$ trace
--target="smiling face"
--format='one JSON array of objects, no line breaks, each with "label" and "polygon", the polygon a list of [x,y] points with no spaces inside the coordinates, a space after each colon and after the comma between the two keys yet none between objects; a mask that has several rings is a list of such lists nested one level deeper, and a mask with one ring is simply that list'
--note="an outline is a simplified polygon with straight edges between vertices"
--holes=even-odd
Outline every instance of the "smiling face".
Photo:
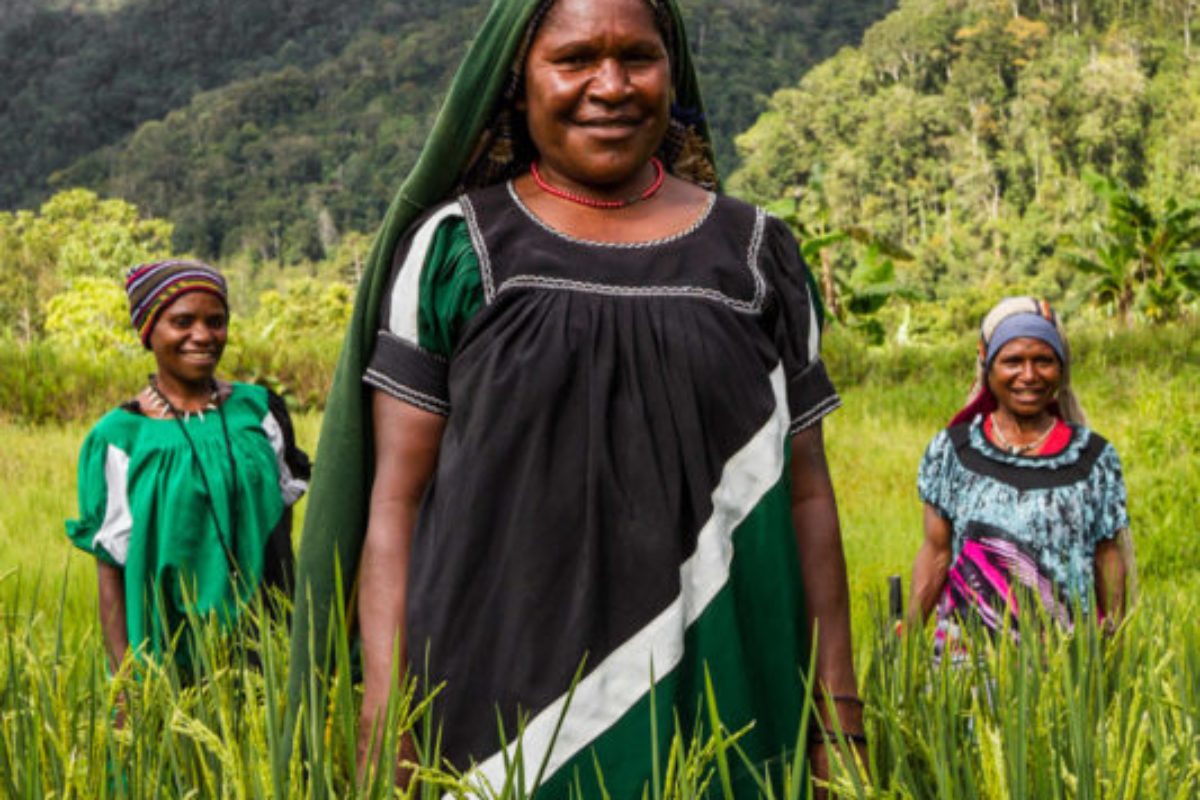
[{"label": "smiling face", "polygon": [[993,360],[988,372],[988,384],[1000,407],[1016,418],[1031,419],[1037,418],[1046,413],[1047,406],[1054,400],[1062,379],[1062,366],[1054,350],[1048,343],[1035,338],[1022,337],[1013,340],[1004,345]]},{"label": "smiling face", "polygon": [[165,385],[189,390],[208,389],[226,344],[228,316],[224,303],[216,296],[205,291],[190,291],[175,299],[162,313],[150,334],[149,343],[156,360],[159,379]]},{"label": "smiling face", "polygon": [[541,173],[555,186],[585,194],[628,197],[643,188],[650,171],[648,163],[662,140],[669,122],[671,78],[666,47],[646,0],[557,0],[537,31],[526,60],[524,95],[517,108],[525,112],[529,135],[538,151]]}]

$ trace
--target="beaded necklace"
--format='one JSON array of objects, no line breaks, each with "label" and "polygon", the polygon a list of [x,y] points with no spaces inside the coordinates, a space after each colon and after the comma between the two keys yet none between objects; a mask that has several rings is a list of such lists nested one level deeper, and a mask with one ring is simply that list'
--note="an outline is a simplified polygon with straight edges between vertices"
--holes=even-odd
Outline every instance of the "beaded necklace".
[{"label": "beaded necklace", "polygon": [[1030,443],[1022,445],[1016,445],[1009,442],[998,425],[994,411],[990,415],[991,427],[996,439],[996,444],[1012,455],[1021,455],[1039,449],[1045,442],[1056,426],[1056,420],[1052,418],[1050,423],[1046,430],[1040,434],[1036,440]]},{"label": "beaded necklace", "polygon": [[656,157],[652,157],[650,162],[654,165],[656,172],[656,177],[649,187],[639,194],[622,200],[601,200],[585,197],[551,185],[543,177],[536,161],[532,162],[530,166],[531,176],[538,187],[553,196],[592,208],[605,209],[609,210],[623,208],[636,203],[650,199],[662,187],[665,177],[665,170],[661,161]]},{"label": "beaded necklace", "polygon": [[161,417],[173,416],[178,418],[181,414],[185,423],[194,413],[202,423],[205,411],[216,410],[219,397],[219,391],[214,380],[209,398],[202,408],[193,410],[179,410],[166,397],[158,386],[156,376],[152,374],[149,378],[150,401],[148,405]]}]

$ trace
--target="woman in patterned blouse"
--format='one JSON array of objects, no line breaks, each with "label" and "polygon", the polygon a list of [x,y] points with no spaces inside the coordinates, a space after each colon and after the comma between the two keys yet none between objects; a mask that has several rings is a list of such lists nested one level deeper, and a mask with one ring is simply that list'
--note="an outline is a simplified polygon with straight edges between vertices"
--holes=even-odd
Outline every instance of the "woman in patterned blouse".
[{"label": "woman in patterned blouse", "polygon": [[1084,415],[1069,386],[1070,357],[1064,330],[1048,304],[1032,297],[1005,298],[985,317],[981,329],[977,377],[965,407],[931,440],[919,469],[919,494],[924,503],[925,538],[914,564],[909,619],[919,625],[937,607],[938,649],[955,639],[964,620],[993,632],[1006,628],[1019,637],[1022,606],[1034,604],[1062,626],[1070,629],[1074,608],[1092,609],[1110,624],[1124,613],[1127,572],[1133,567],[1121,465],[1113,446],[1087,427]]}]

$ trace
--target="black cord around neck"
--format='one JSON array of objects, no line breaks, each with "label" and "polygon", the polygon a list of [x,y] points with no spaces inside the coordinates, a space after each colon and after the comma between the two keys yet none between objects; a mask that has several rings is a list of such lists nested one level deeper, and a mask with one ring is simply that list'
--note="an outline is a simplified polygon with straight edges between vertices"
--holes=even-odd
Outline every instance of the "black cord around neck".
[{"label": "black cord around neck", "polygon": [[[150,375],[149,385],[153,393],[167,408],[188,445],[203,485],[206,504],[217,532],[218,539],[227,563],[227,568],[235,584],[244,579],[238,567],[234,548],[237,542],[238,514],[237,472],[223,402],[215,402],[217,412],[220,418],[224,442],[230,469],[230,483],[228,495],[228,508],[230,531],[227,538],[215,509],[215,499],[200,455],[183,419],[183,414],[158,387],[156,376]],[[212,386],[214,401],[219,400],[217,386],[214,380]]]}]

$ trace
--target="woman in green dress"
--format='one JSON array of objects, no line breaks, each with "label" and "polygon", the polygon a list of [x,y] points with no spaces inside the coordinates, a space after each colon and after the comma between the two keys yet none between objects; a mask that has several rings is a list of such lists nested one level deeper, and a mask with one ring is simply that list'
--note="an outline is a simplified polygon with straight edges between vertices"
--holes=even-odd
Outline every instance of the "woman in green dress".
[{"label": "woman in green dress", "polygon": [[78,470],[79,517],[66,523],[73,544],[97,558],[100,615],[110,667],[115,671],[129,651],[156,658],[173,658],[185,672],[192,668],[188,636],[172,642],[190,611],[202,617],[216,613],[226,625],[238,615],[241,604],[264,586],[292,583],[291,507],[307,489],[308,457],[296,447],[288,413],[280,397],[261,387],[217,380],[215,376],[228,336],[227,284],[215,268],[199,262],[176,260],[140,265],[129,272],[126,283],[133,324],[144,346],[154,354],[157,370],[136,398],[107,413],[91,430],[82,447]]}]

